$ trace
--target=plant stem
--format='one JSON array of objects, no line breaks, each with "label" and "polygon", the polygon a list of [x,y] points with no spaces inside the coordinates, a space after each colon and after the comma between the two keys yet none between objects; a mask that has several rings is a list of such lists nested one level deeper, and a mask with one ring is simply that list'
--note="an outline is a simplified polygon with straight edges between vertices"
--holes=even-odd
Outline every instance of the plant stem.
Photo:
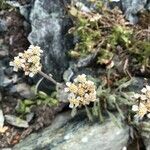
[{"label": "plant stem", "polygon": [[49,76],[43,72],[42,71],[38,71],[38,73],[48,80],[55,84],[56,85],[61,84],[59,83],[50,76]]},{"label": "plant stem", "polygon": [[44,78],[43,76],[37,83],[35,87],[35,95],[37,95],[38,89],[38,88],[40,84]]},{"label": "plant stem", "polygon": [[71,112],[71,116],[73,117],[77,114],[77,110],[76,107],[73,107],[72,111]]},{"label": "plant stem", "polygon": [[91,122],[93,122],[93,118],[91,113],[86,105],[85,106],[86,112],[88,117]]},{"label": "plant stem", "polygon": [[98,114],[100,122],[101,124],[104,120],[101,112],[101,107],[100,100],[98,100]]}]

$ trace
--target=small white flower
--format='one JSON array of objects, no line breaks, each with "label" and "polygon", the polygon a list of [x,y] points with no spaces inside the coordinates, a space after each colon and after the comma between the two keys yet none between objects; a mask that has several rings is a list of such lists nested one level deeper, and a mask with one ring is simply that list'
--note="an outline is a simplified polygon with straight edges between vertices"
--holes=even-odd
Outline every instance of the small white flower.
[{"label": "small white flower", "polygon": [[13,64],[12,60],[9,64],[10,66],[14,66],[14,62]]},{"label": "small white flower", "polygon": [[149,92],[150,90],[150,86],[146,85],[146,88]]},{"label": "small white flower", "polygon": [[69,92],[69,88],[64,88],[65,93],[66,92]]},{"label": "small white flower", "polygon": [[89,94],[86,93],[84,97],[87,98],[89,98]]},{"label": "small white flower", "polygon": [[146,93],[147,89],[145,88],[144,87],[141,91],[142,93]]},{"label": "small white flower", "polygon": [[26,70],[25,75],[29,75],[29,71],[28,73]]},{"label": "small white flower", "polygon": [[35,48],[34,47],[34,45],[30,45],[28,50],[31,49]]},{"label": "small white flower", "polygon": [[32,73],[33,72],[29,73],[29,77],[33,77],[35,75]]},{"label": "small white flower", "polygon": [[96,14],[90,18],[90,21],[92,22],[99,21],[97,20],[101,19],[101,15],[100,14]]},{"label": "small white flower", "polygon": [[67,82],[66,85],[69,87],[71,84],[71,82]]},{"label": "small white flower", "polygon": [[150,118],[150,113],[149,114],[148,112],[147,117]]},{"label": "small white flower", "polygon": [[70,93],[68,96],[69,99],[71,99],[75,98],[75,94],[74,93]]},{"label": "small white flower", "polygon": [[74,106],[73,102],[72,104],[71,102],[69,105],[69,108],[73,108]]},{"label": "small white flower", "polygon": [[135,112],[139,110],[139,107],[137,105],[133,105],[132,107],[132,111],[136,111]]},{"label": "small white flower", "polygon": [[112,62],[108,65],[107,64],[107,69],[109,69],[113,68],[115,64],[114,65],[114,61],[110,61]]},{"label": "small white flower", "polygon": [[142,94],[143,95],[140,95],[141,100],[143,100],[143,101],[147,99],[146,95]]},{"label": "small white flower", "polygon": [[78,82],[77,78],[75,78],[74,81],[75,83]]},{"label": "small white flower", "polygon": [[23,53],[19,53],[18,56],[22,57],[23,55]]},{"label": "small white flower", "polygon": [[77,79],[77,81],[81,83],[86,82],[86,75],[84,74],[80,75],[78,75],[76,79]]},{"label": "small white flower", "polygon": [[93,86],[94,84],[94,82],[93,82],[89,80],[88,79],[87,84]]},{"label": "small white flower", "polygon": [[138,99],[139,97],[140,99],[140,94],[136,93],[134,94],[134,98]]},{"label": "small white flower", "polygon": [[19,69],[15,67],[14,66],[13,71],[17,72],[18,70]]},{"label": "small white flower", "polygon": [[127,147],[125,146],[121,149],[123,150],[127,150]]},{"label": "small white flower", "polygon": [[142,103],[140,103],[139,106],[138,114],[141,119],[145,116],[143,115],[146,115],[148,110],[147,110],[146,106]]}]

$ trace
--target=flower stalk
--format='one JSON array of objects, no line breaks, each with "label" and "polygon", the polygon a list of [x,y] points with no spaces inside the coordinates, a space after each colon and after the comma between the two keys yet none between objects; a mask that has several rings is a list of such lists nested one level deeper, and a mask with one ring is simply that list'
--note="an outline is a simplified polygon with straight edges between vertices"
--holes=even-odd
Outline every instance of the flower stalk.
[{"label": "flower stalk", "polygon": [[41,71],[38,71],[38,73],[42,76],[56,85],[61,84],[59,83],[50,76]]},{"label": "flower stalk", "polygon": [[100,100],[98,100],[98,114],[100,122],[101,123],[103,123],[104,120],[102,115],[101,108]]},{"label": "flower stalk", "polygon": [[89,119],[89,121],[93,122],[93,118],[91,113],[88,107],[85,105],[85,107],[88,119]]}]

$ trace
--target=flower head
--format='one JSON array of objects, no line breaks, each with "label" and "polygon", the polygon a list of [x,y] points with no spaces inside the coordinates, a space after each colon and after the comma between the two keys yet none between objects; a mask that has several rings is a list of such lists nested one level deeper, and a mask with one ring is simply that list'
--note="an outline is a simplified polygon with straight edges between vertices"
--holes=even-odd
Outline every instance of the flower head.
[{"label": "flower head", "polygon": [[25,73],[25,75],[30,75],[28,76],[32,77],[39,71],[40,71],[42,66],[40,61],[41,59],[40,57],[43,52],[40,48],[39,46],[35,46],[31,45],[26,51],[23,52],[25,53],[19,53],[18,56],[14,57],[14,61],[10,62],[10,65],[14,67],[14,71],[19,71],[17,70],[22,69]]},{"label": "flower head", "polygon": [[96,101],[96,87],[92,81],[88,80],[87,79],[85,74],[81,74],[83,75],[79,75],[75,78],[73,83],[69,82],[66,83],[67,88],[66,86],[65,91],[65,92],[69,93],[68,95],[68,99],[70,103],[69,107],[71,108],[80,106],[85,105],[89,105],[91,101],[92,102]]},{"label": "flower head", "polygon": [[91,22],[93,22],[97,21],[103,17],[99,14],[94,14],[90,19]]},{"label": "flower head", "polygon": [[146,114],[148,118],[150,117],[149,113],[150,115],[150,86],[146,85],[146,87],[144,87],[141,91],[142,94],[137,94],[137,92],[134,96],[135,99],[137,99],[136,103],[138,104],[132,106],[132,110],[136,112],[138,117],[141,118],[143,118]]}]

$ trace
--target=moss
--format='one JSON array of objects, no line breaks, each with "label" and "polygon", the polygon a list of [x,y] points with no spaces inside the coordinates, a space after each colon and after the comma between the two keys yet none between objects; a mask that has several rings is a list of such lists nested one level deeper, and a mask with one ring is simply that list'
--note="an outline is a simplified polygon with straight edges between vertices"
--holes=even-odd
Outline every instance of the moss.
[{"label": "moss", "polygon": [[0,10],[7,10],[11,8],[10,5],[9,6],[6,2],[6,0],[0,0]]},{"label": "moss", "polygon": [[140,63],[146,67],[149,67],[150,65],[150,42],[146,41],[136,41],[132,42],[132,44],[133,46],[129,48],[129,50],[130,54],[136,56],[137,59],[139,63]]},{"label": "moss", "polygon": [[121,45],[123,47],[128,47],[131,42],[132,32],[132,30],[128,30],[128,29],[119,25],[118,25],[114,27],[113,28],[108,40],[111,45],[112,47],[113,45],[113,47],[117,45]]},{"label": "moss", "polygon": [[[70,13],[73,17],[74,23],[74,27],[70,29],[71,33],[73,33],[77,40],[75,47],[68,53],[72,56],[70,57],[76,58],[85,57],[90,54],[95,52],[96,50],[100,50],[98,54],[99,54],[96,61],[94,61],[98,63],[107,65],[107,63],[114,57],[112,56],[118,55],[117,52],[117,47],[120,46],[122,51],[126,54],[126,57],[130,57],[130,60],[135,59],[138,61],[139,67],[145,65],[143,66],[148,67],[150,64],[150,59],[149,61],[150,53],[150,49],[149,38],[147,32],[148,29],[142,28],[144,27],[148,27],[144,25],[142,26],[137,25],[135,26],[130,24],[125,20],[123,15],[122,14],[119,9],[107,10],[104,6],[104,8],[100,6],[98,6],[102,8],[89,13],[84,13],[78,9],[74,7],[73,8],[71,7]],[[147,12],[140,16],[144,16],[146,18],[148,17]],[[104,42],[100,47],[99,45],[100,41],[104,41]],[[92,0],[92,2],[97,4],[98,1],[94,1]],[[133,65],[135,64],[131,64],[129,65]]]},{"label": "moss", "polygon": [[114,55],[114,53],[106,49],[101,49],[100,53],[98,57],[97,63],[104,64],[108,64],[112,59]]},{"label": "moss", "polygon": [[39,91],[36,96],[32,99],[30,99],[20,100],[20,101],[16,109],[17,112],[22,115],[26,114],[30,112],[31,112],[31,110],[33,106],[44,105],[48,105],[49,107],[53,107],[58,106],[59,103],[56,97],[56,92],[54,92],[50,95],[48,95],[45,93],[41,91]]}]

